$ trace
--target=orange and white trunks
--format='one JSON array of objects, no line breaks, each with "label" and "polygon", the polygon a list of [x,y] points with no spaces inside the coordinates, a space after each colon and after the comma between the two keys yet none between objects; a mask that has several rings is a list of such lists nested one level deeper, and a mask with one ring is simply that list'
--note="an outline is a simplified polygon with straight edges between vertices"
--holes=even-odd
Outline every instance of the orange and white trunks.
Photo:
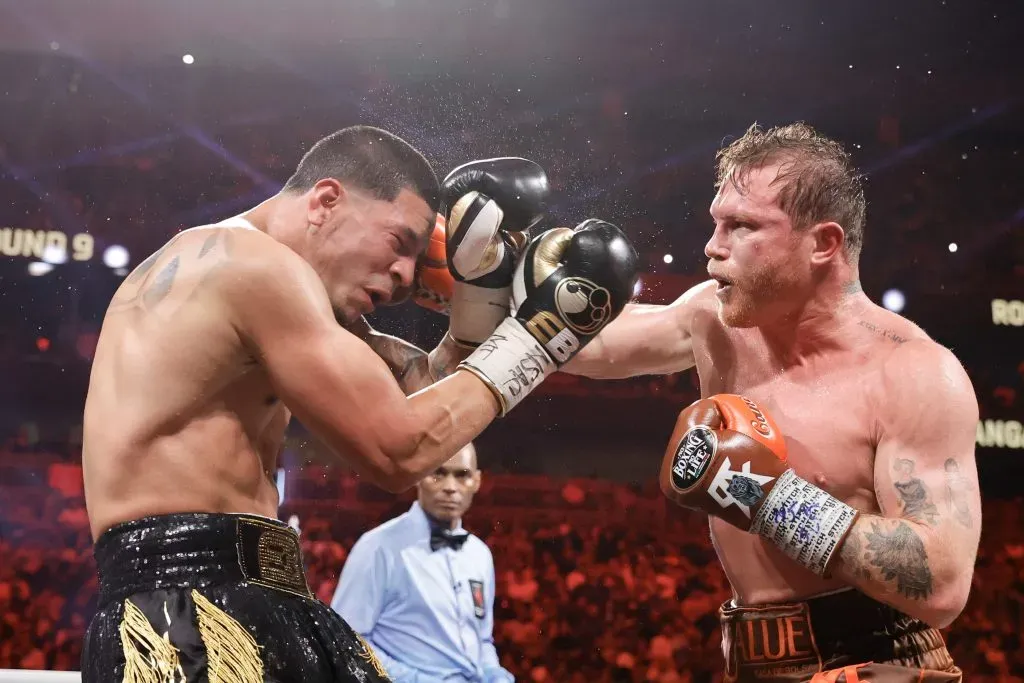
[{"label": "orange and white trunks", "polygon": [[726,667],[725,680],[730,683],[763,682],[796,683],[956,683],[962,681],[962,672],[955,665],[938,630],[870,598],[856,590],[851,589],[795,603],[739,607],[727,601],[720,610]]}]

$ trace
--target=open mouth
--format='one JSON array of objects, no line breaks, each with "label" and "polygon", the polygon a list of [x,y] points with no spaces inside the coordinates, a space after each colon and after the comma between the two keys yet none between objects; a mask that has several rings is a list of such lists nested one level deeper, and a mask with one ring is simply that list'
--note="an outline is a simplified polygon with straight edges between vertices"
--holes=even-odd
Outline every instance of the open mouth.
[{"label": "open mouth", "polygon": [[726,278],[719,276],[711,276],[716,281],[717,285],[717,291],[720,292],[724,291],[732,287],[733,283],[732,281]]},{"label": "open mouth", "polygon": [[365,290],[369,298],[371,305],[375,308],[382,305],[386,306],[391,300],[391,296],[389,292],[385,292],[378,290]]}]

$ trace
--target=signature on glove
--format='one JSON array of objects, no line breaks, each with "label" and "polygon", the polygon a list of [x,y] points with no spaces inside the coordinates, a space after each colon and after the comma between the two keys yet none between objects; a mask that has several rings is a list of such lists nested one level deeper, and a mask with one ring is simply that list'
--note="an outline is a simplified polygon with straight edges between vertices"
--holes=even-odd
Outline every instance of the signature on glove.
[{"label": "signature on glove", "polygon": [[801,502],[793,501],[788,504],[775,508],[772,513],[773,521],[777,524],[796,525],[795,538],[801,541],[805,541],[821,532],[821,527],[819,518],[820,504],[812,502]]}]

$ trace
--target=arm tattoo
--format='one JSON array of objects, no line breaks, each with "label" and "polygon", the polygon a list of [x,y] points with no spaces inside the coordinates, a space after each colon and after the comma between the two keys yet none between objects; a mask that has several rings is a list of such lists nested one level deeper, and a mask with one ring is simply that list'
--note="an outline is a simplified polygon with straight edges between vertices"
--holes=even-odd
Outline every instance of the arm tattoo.
[{"label": "arm tattoo", "polygon": [[[197,276],[185,277],[191,288],[183,293],[183,300],[189,299],[198,292],[206,281],[230,256],[230,234],[223,230],[213,230],[203,243],[196,257],[195,252],[189,253],[177,246],[172,247],[178,238],[174,238],[140,264],[126,279],[124,285],[138,288],[130,295],[119,293],[112,301],[108,310],[115,312],[127,309],[138,309],[149,311],[164,301],[174,286],[178,275],[183,266],[191,266],[194,262],[204,258],[218,247],[213,259],[205,262]],[[156,265],[169,250],[178,252],[157,271],[153,271]]]},{"label": "arm tattoo", "polygon": [[149,272],[153,267],[170,243],[168,243],[152,254],[141,263],[126,279],[126,284],[135,284],[142,280]]},{"label": "arm tattoo", "polygon": [[400,339],[386,335],[374,333],[368,337],[367,342],[374,351],[386,362],[395,378],[405,393],[410,394],[432,384],[433,380],[430,376],[428,354],[421,349]]},{"label": "arm tattoo", "polygon": [[863,552],[863,544],[860,536],[854,529],[847,537],[840,550],[840,556],[843,563],[856,579],[866,580],[870,580],[870,572],[865,566],[866,562],[866,558]]},{"label": "arm tattoo", "polygon": [[894,487],[899,495],[902,508],[902,515],[906,518],[924,524],[935,524],[938,519],[938,510],[929,497],[927,489],[921,479],[914,476],[914,462],[908,459],[900,458],[893,464],[898,476],[894,483]]},{"label": "arm tattoo", "polygon": [[370,346],[373,351],[384,360],[402,389],[408,394],[418,391],[451,374],[465,355],[447,335],[433,352],[429,353],[401,339],[374,331],[362,317],[347,328]]},{"label": "arm tattoo", "polygon": [[172,286],[180,264],[180,256],[175,255],[156,276],[154,280],[142,293],[143,304],[145,308],[150,309],[155,306],[166,297]]},{"label": "arm tattoo", "polygon": [[944,464],[946,476],[948,509],[955,519],[966,528],[972,528],[973,522],[968,501],[970,493],[970,485],[966,478],[960,473],[957,461],[953,458],[948,458]]},{"label": "arm tattoo", "polygon": [[198,259],[202,259],[205,255],[209,253],[216,244],[218,240],[220,232],[215,230],[206,240],[199,251]]},{"label": "arm tattoo", "polygon": [[882,577],[888,581],[895,581],[897,593],[909,598],[927,599],[933,592],[932,576],[928,563],[924,543],[906,522],[901,521],[889,530],[884,523],[872,522],[870,531],[865,534],[868,545],[866,559],[870,565],[880,570]]}]

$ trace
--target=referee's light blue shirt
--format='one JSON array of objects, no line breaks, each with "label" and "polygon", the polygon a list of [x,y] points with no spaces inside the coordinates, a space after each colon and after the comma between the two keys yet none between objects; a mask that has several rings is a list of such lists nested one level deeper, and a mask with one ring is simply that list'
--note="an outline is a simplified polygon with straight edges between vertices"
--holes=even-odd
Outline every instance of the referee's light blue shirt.
[{"label": "referee's light blue shirt", "polygon": [[493,607],[495,592],[495,577],[492,554],[484,542],[471,533],[460,550],[443,547],[431,552],[429,519],[417,502],[404,514],[364,534],[353,547],[344,566],[331,605],[373,648],[395,683],[451,682],[512,683],[515,678],[500,665],[493,640]]}]

